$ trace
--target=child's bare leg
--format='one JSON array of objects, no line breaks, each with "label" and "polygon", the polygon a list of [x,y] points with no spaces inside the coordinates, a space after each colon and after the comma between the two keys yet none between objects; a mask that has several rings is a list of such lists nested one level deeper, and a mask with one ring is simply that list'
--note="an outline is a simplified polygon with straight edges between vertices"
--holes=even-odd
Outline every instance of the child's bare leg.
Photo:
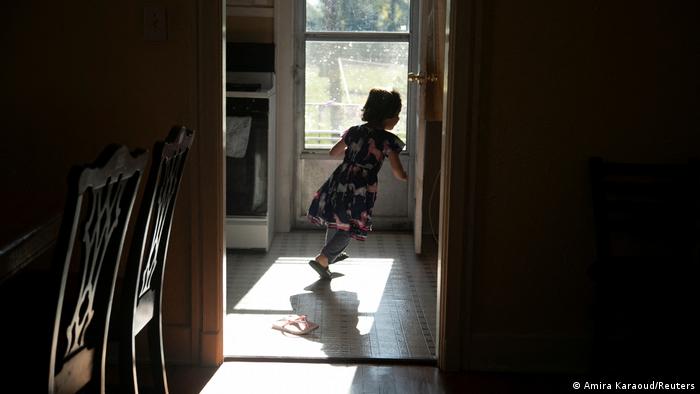
[{"label": "child's bare leg", "polygon": [[320,254],[315,257],[315,260],[321,264],[321,266],[326,267],[328,267],[329,263],[328,264],[328,259],[325,255],[321,254]]}]

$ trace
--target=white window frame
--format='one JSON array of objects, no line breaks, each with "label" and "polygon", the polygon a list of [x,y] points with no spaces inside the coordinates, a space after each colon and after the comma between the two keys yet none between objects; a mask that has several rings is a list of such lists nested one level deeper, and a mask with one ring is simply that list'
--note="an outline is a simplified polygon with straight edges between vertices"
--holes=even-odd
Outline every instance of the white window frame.
[{"label": "white window frame", "polygon": [[[419,26],[419,0],[409,0],[409,32],[306,32],[306,0],[295,0],[295,64],[294,68],[295,94],[294,114],[295,122],[294,129],[296,138],[298,157],[320,159],[319,155],[327,155],[327,149],[305,149],[305,75],[306,41],[351,41],[374,42],[405,42],[409,44],[407,72],[417,69],[418,61],[418,56],[417,46],[419,38],[418,30]],[[416,108],[417,90],[414,83],[407,86],[407,93],[408,97],[402,98],[402,103],[406,110],[406,132],[407,146],[401,154],[410,155],[411,150],[415,143],[416,118],[415,113]],[[411,170],[414,163],[411,162]]]}]

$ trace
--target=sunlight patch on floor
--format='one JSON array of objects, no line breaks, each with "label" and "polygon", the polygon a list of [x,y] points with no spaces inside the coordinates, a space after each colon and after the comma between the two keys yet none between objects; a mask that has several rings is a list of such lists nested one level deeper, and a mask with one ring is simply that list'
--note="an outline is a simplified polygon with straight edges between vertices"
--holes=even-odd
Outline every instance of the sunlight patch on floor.
[{"label": "sunlight patch on floor", "polygon": [[289,296],[303,291],[304,286],[318,278],[318,274],[307,264],[312,257],[280,257],[252,287],[244,297],[234,306],[232,310],[265,310],[292,311],[289,301]]},{"label": "sunlight patch on floor", "polygon": [[266,363],[224,363],[217,371],[200,393],[204,394],[237,393],[280,393],[287,392],[308,394],[321,393],[350,393],[352,387],[357,368],[353,366],[321,364]]},{"label": "sunlight patch on floor", "polygon": [[[334,336],[340,335],[331,328],[323,327],[322,316],[336,312],[341,314],[339,318],[357,321],[356,329],[360,336],[371,332],[374,321],[373,314],[379,311],[380,305],[394,260],[390,258],[350,258],[330,268],[337,276],[330,283],[319,281],[317,273],[307,264],[312,257],[279,257],[232,309],[225,317],[225,327],[224,354],[238,356],[313,357],[323,358],[329,356],[322,350],[334,344]],[[310,320],[320,324],[317,330],[302,336],[297,336],[272,329],[272,323],[293,313],[307,315]],[[323,310],[336,302],[335,296],[344,296],[357,295],[350,299],[359,303],[354,305],[338,305],[336,310]],[[293,299],[306,301],[293,308]],[[344,297],[337,302],[346,302]]]},{"label": "sunlight patch on floor", "polygon": [[376,313],[379,309],[380,304],[389,276],[394,260],[390,258],[351,258],[346,260],[340,265],[331,267],[333,272],[343,273],[344,276],[333,279],[331,283],[333,291],[349,291],[356,292],[360,303],[358,310],[359,313]]},{"label": "sunlight patch on floor", "polygon": [[374,324],[374,317],[370,316],[358,316],[357,330],[358,330],[359,335],[365,335],[369,334]]}]

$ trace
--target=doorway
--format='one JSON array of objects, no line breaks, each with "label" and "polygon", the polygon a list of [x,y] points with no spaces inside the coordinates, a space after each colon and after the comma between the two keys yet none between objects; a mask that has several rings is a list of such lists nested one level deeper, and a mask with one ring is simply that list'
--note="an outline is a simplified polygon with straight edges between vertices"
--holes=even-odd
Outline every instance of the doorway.
[{"label": "doorway", "polygon": [[[416,50],[419,2],[415,0],[379,1],[394,18],[374,22],[375,31],[339,31],[319,27],[319,7],[346,4],[341,1],[309,1],[274,3],[272,15],[280,13],[280,7],[293,8],[297,23],[295,29],[303,45],[297,41],[291,57],[297,59],[294,69],[305,71],[295,73],[293,85],[297,94],[293,123],[297,125],[295,141],[289,145],[296,172],[293,199],[278,185],[277,205],[284,208],[284,201],[293,202],[288,219],[292,224],[291,233],[280,228],[267,251],[234,249],[227,252],[226,304],[224,354],[228,357],[317,357],[435,360],[436,344],[437,245],[433,243],[427,246],[425,253],[416,256],[412,224],[415,208],[414,183],[399,183],[385,170],[379,175],[383,193],[375,210],[375,230],[365,243],[352,245],[349,250],[351,258],[333,267],[338,276],[329,283],[320,282],[307,264],[322,245],[323,232],[308,226],[304,214],[309,197],[337,163],[323,155],[342,132],[340,128],[361,122],[359,110],[370,88],[387,81],[382,87],[399,90],[404,100],[398,134],[409,144],[400,157],[410,174],[414,172],[417,86],[409,83],[407,76],[419,61]],[[320,330],[293,342],[271,329],[272,323],[291,314],[303,314],[320,324]],[[285,81],[281,72],[276,78],[278,106],[284,112]],[[278,148],[280,161],[284,162],[284,137],[278,127]],[[345,17],[336,15],[332,22],[346,26]],[[277,70],[288,67],[278,57]],[[305,19],[308,14],[315,14],[316,21]],[[284,215],[278,215],[275,220],[285,222]],[[283,45],[277,42],[277,54]],[[436,236],[426,234],[432,242]],[[276,36],[289,34],[276,31]],[[362,79],[366,74],[376,77]]]},{"label": "doorway", "polygon": [[[458,370],[468,361],[466,344],[471,331],[469,293],[461,290],[470,288],[475,232],[464,229],[474,227],[476,157],[479,95],[479,82],[482,59],[483,2],[479,0],[462,3],[447,0],[441,3],[445,6],[446,35],[443,39],[445,44],[444,87],[444,120],[439,189],[440,195],[438,265],[437,359],[440,370]],[[199,28],[198,77],[201,82],[198,97],[200,104],[200,142],[197,147],[199,165],[195,169],[198,181],[190,190],[193,201],[192,217],[197,219],[190,239],[193,245],[191,278],[192,294],[191,323],[184,328],[191,334],[191,361],[203,365],[220,365],[223,361],[223,324],[225,309],[225,266],[226,254],[224,224],[224,147],[223,70],[226,25],[226,3],[200,2],[197,17]],[[279,218],[291,218],[291,184],[280,181],[277,199],[287,204],[277,204]],[[291,179],[292,157],[283,158],[279,153],[278,179]],[[278,119],[293,122],[291,114],[280,115],[290,108],[292,99],[280,97],[278,92]],[[289,69],[277,75],[279,85],[290,86],[294,71]],[[284,232],[291,230],[291,221],[275,220],[276,231]],[[277,135],[279,146],[293,144],[289,132]],[[453,174],[468,174],[467,178],[455,183]],[[274,21],[292,23],[288,14]],[[291,45],[278,45],[277,49],[294,49]],[[181,348],[180,341],[170,341],[172,345]]]}]

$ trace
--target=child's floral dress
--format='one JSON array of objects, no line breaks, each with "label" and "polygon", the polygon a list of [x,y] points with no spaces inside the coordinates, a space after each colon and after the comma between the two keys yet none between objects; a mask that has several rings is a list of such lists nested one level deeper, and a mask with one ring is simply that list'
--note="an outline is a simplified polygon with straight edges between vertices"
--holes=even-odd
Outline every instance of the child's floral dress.
[{"label": "child's floral dress", "polygon": [[347,147],[343,161],[315,194],[309,208],[307,216],[311,222],[344,231],[349,231],[352,238],[360,240],[364,240],[371,229],[371,222],[372,210],[377,196],[378,186],[378,180],[377,176],[385,157],[392,151],[400,153],[405,145],[395,134],[382,129],[376,129],[365,124],[352,127],[345,131],[342,138]]}]

